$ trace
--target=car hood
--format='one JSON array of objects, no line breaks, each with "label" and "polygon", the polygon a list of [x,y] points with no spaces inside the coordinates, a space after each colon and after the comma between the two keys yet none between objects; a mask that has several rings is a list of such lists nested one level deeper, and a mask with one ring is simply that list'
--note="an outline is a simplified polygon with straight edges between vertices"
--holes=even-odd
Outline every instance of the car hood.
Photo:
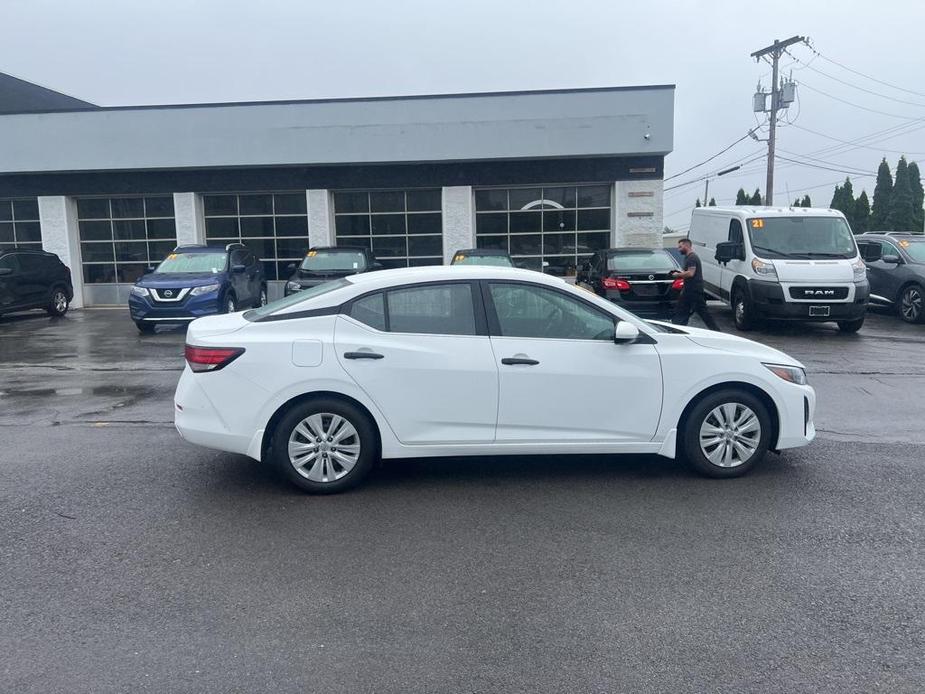
[{"label": "car hood", "polygon": [[705,329],[686,326],[680,326],[654,321],[650,322],[661,324],[685,335],[691,341],[700,346],[739,355],[749,356],[766,363],[797,366],[801,368],[805,368],[801,362],[781,351],[754,341],[730,334]]},{"label": "car hood", "polygon": [[854,282],[854,272],[850,264],[857,259],[830,259],[818,260],[774,259],[773,263],[781,282],[825,283],[830,282]]},{"label": "car hood", "polygon": [[191,322],[188,329],[186,343],[195,345],[197,339],[230,333],[234,332],[249,324],[248,320],[243,317],[243,312],[224,314],[202,317]]},{"label": "car hood", "polygon": [[222,281],[222,274],[210,273],[152,273],[144,276],[137,281],[136,285],[142,287],[152,287],[156,288],[165,287],[192,287],[210,284]]}]

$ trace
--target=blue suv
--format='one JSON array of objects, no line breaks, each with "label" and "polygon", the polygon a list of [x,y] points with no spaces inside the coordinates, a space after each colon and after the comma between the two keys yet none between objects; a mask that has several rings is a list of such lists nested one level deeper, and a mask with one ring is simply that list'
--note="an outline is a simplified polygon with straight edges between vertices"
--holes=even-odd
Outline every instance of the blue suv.
[{"label": "blue suv", "polygon": [[131,317],[141,333],[152,333],[158,323],[183,323],[203,316],[221,313],[231,313],[247,307],[264,305],[267,301],[266,281],[262,264],[247,247],[239,243],[232,243],[225,247],[180,245],[151,272],[140,278],[131,289],[129,304]]}]

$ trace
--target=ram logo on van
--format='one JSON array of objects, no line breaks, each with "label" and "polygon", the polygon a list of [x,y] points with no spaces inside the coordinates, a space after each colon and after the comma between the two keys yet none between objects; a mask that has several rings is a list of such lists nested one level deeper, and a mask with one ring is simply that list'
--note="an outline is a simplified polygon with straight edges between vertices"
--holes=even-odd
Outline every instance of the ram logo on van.
[{"label": "ram logo on van", "polygon": [[834,289],[804,289],[804,296],[810,297],[823,296],[834,296],[836,293]]}]

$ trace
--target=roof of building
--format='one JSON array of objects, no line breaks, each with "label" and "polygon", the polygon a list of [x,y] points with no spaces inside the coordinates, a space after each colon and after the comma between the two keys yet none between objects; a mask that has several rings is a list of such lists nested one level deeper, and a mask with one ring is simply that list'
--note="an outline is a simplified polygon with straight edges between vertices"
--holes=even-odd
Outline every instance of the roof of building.
[{"label": "roof of building", "polygon": [[81,111],[97,109],[96,105],[13,76],[0,72],[0,115],[28,113],[70,111]]}]

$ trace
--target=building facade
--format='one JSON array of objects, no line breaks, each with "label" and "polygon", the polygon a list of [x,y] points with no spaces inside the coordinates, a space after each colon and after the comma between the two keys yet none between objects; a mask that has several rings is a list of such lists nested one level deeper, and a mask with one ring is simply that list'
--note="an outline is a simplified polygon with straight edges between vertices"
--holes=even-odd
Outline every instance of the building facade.
[{"label": "building facade", "polygon": [[478,247],[507,250],[521,266],[568,276],[592,251],[613,245],[661,245],[663,161],[672,148],[674,87],[666,86],[178,106],[101,108],[70,103],[20,112],[5,109],[0,84],[0,246],[39,246],[58,254],[73,272],[76,305],[124,304],[131,284],[178,244],[244,242],[264,261],[272,298],[279,295],[290,268],[310,246],[345,245],[369,247],[386,267],[446,263],[456,249]]}]

